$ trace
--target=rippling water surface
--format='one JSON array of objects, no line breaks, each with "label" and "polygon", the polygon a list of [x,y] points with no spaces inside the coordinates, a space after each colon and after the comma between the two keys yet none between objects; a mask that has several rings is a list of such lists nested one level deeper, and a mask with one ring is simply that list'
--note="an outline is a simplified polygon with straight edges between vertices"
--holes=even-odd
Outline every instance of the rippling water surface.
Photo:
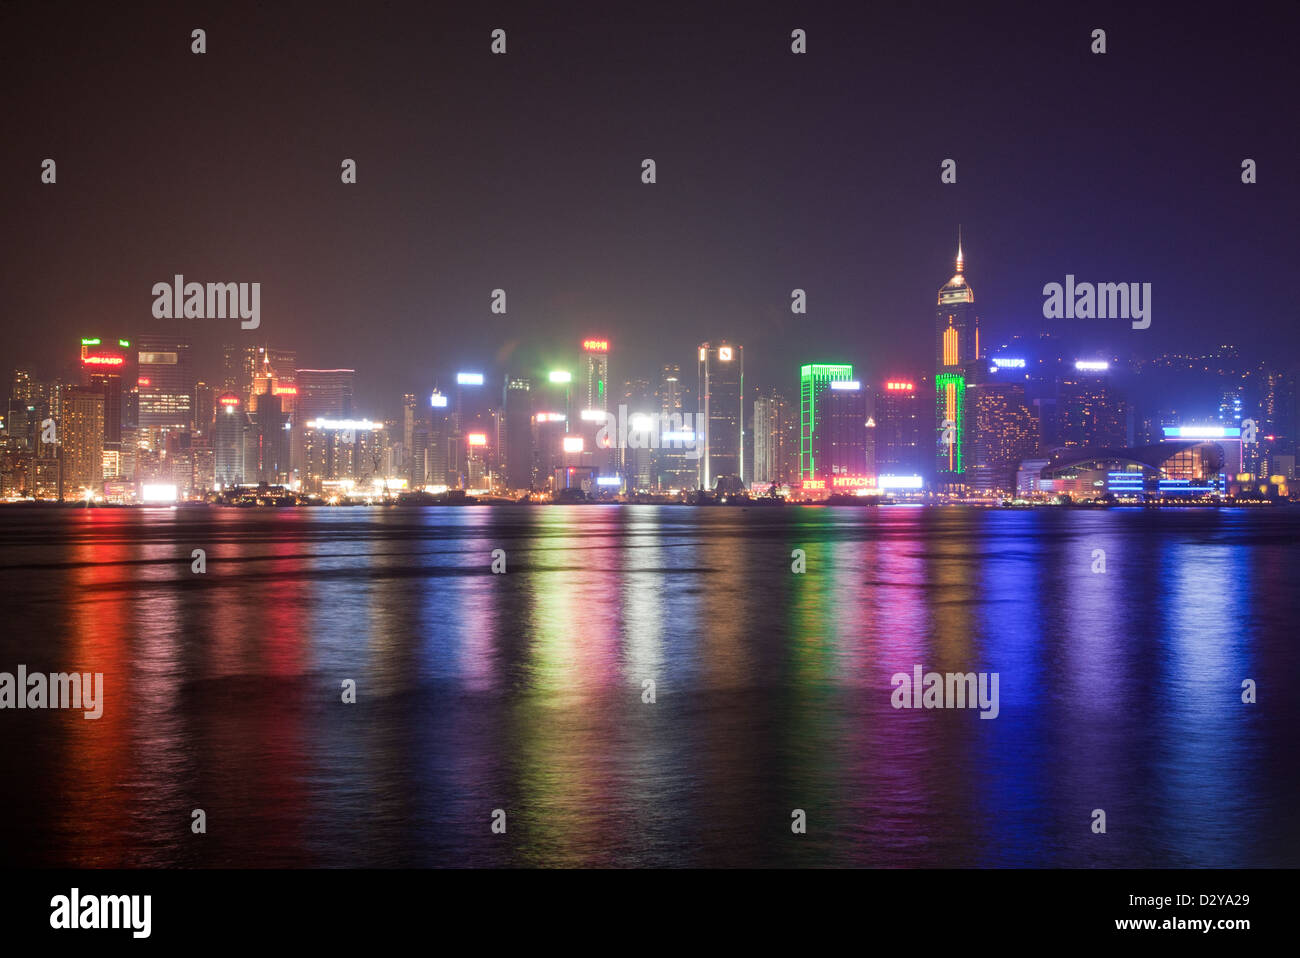
[{"label": "rippling water surface", "polygon": [[[400,509],[0,509],[0,584],[5,600],[0,670],[104,672],[106,709],[97,722],[68,711],[0,711],[0,851],[9,864],[101,866],[799,866],[1300,866],[1297,613],[1300,609],[1300,510],[701,509],[651,506]],[[914,669],[999,673],[1000,712],[892,709],[890,676]],[[791,809],[807,811],[807,835],[791,834]],[[1241,704],[1242,680],[1258,682],[1259,703]],[[190,833],[192,809],[207,812],[207,835]],[[191,573],[191,550],[207,550],[207,574]],[[492,550],[506,550],[507,574],[491,574]],[[493,809],[506,810],[507,834],[490,832]],[[807,573],[791,573],[792,549],[806,550]],[[356,680],[357,703],[341,703],[343,680]],[[1090,831],[1096,808],[1107,813],[1107,834]],[[1106,573],[1093,573],[1094,549],[1106,551]]]}]

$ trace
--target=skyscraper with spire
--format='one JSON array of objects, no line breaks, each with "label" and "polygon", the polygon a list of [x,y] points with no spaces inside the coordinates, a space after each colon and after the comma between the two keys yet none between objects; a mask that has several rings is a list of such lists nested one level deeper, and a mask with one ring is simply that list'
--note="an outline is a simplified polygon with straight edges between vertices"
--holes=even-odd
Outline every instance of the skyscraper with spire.
[{"label": "skyscraper with spire", "polygon": [[960,484],[965,470],[964,454],[965,396],[968,366],[979,357],[979,322],[975,310],[974,294],[965,276],[960,227],[955,274],[938,292],[936,315],[936,486],[941,489]]}]

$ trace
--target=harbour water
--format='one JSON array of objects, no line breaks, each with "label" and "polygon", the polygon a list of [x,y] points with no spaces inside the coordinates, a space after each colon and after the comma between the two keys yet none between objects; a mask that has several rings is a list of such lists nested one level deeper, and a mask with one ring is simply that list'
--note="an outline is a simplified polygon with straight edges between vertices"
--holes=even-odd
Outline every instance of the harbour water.
[{"label": "harbour water", "polygon": [[[1300,866],[1297,615],[1300,611],[1300,509],[1056,510],[515,506],[451,508],[225,509],[0,509],[1,671],[103,673],[103,716],[88,721],[79,710],[0,710],[0,853],[9,865],[136,866],[965,866]],[[997,718],[969,709],[897,709],[891,676],[915,670],[999,675]],[[1256,683],[1258,701],[1243,704],[1243,681]],[[191,831],[194,809],[204,810],[206,833]],[[194,549],[205,550],[206,572],[194,572]],[[806,834],[791,830],[797,809],[806,815]],[[1093,831],[1096,809],[1105,811],[1106,833]]]}]

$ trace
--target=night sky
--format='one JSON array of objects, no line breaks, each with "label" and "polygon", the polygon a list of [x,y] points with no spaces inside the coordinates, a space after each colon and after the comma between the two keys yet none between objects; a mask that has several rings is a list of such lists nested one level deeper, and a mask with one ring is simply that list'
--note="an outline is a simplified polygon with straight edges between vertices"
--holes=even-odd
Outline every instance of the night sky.
[{"label": "night sky", "polygon": [[[867,379],[932,369],[935,292],[952,273],[958,223],[987,344],[1044,327],[1042,286],[1073,272],[1080,281],[1153,283],[1153,326],[1140,332],[1115,319],[1053,323],[1089,344],[1142,355],[1235,342],[1260,359],[1300,359],[1296,260],[1300,250],[1300,147],[1295,107],[1300,4],[1157,5],[1142,12],[1091,4],[912,6],[853,4],[600,4],[10,4],[0,9],[4,114],[0,372],[30,362],[44,375],[66,374],[80,336],[173,332],[194,338],[197,376],[218,377],[221,342],[238,338],[298,350],[300,366],[356,366],[361,413],[395,413],[402,391],[423,391],[462,368],[526,372],[574,357],[583,336],[611,338],[616,381],[676,360],[692,375],[695,345],[709,337],[743,342],[748,383],[793,388],[799,361],[852,361]],[[234,320],[154,320],[151,286],[178,273],[198,282],[261,282],[262,328],[244,333]],[[490,55],[490,31],[507,29],[508,54]],[[358,185],[339,182],[343,157],[358,161]],[[793,287],[808,291],[808,315],[789,312]],[[507,290],[508,315],[489,313],[490,291]],[[807,30],[809,53],[790,53],[790,30]],[[940,184],[940,162],[958,160],[958,184]],[[57,185],[39,182],[44,157],[58,161]],[[1107,30],[1107,54],[1089,52],[1093,27]],[[207,30],[208,53],[190,53],[192,28]],[[642,158],[657,160],[658,183],[640,183]],[[1259,183],[1242,185],[1241,160],[1256,159]]]}]

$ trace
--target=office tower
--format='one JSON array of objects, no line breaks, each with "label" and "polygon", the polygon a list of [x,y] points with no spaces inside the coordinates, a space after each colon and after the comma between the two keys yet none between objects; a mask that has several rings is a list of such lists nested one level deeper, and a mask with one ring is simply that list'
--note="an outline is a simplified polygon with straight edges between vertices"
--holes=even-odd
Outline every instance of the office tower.
[{"label": "office tower", "polygon": [[772,389],[754,401],[753,427],[754,469],[752,483],[786,484],[796,480],[798,451],[798,419],[788,398],[778,390]]},{"label": "office tower", "polygon": [[409,460],[412,456],[413,443],[417,414],[417,400],[414,393],[404,393],[403,398],[403,415],[402,440],[405,453]]},{"label": "office tower", "polygon": [[533,489],[535,468],[533,444],[532,415],[533,381],[528,378],[511,376],[506,378],[503,390],[504,434],[501,446],[504,450],[504,481],[507,489],[514,491]]},{"label": "office tower", "polygon": [[304,438],[303,442],[304,456],[301,478],[304,489],[313,492],[325,491],[326,484],[348,480],[369,485],[379,476],[379,467],[383,460],[383,423],[364,419],[337,419],[318,417],[303,425]]},{"label": "office tower", "polygon": [[744,435],[745,424],[744,401],[743,347],[722,341],[715,345],[705,342],[698,349],[698,393],[697,442],[700,446],[699,475],[700,488],[712,490],[720,477],[733,477],[743,483]]},{"label": "office tower", "polygon": [[101,388],[69,386],[64,388],[59,436],[62,449],[61,498],[77,499],[87,495],[97,495],[102,492],[104,437],[104,394]]},{"label": "office tower", "polygon": [[896,377],[885,382],[876,399],[874,420],[875,468],[878,475],[892,475],[899,476],[928,475],[931,467],[932,449],[930,441],[931,419],[929,401],[922,398],[922,389],[915,379]]},{"label": "office tower", "polygon": [[[277,386],[286,387],[296,386],[297,356],[296,350],[287,350],[265,346],[258,349],[261,375],[265,378],[269,376]],[[296,392],[282,392],[281,395],[296,395]]]},{"label": "office tower", "polygon": [[215,452],[209,435],[206,431],[202,437],[191,436],[190,449],[192,468],[192,478],[190,486],[190,495],[204,495],[215,487]]},{"label": "office tower", "polygon": [[347,419],[353,415],[353,403],[355,370],[350,368],[331,369],[295,369],[297,393],[297,421],[305,423],[318,418]]},{"label": "office tower", "polygon": [[585,393],[582,408],[589,410],[608,410],[608,386],[609,382],[608,367],[610,344],[606,338],[588,338],[582,342]]},{"label": "office tower", "polygon": [[164,431],[188,431],[193,419],[193,387],[195,381],[191,371],[190,341],[178,337],[146,336],[137,338],[135,346],[138,363],[139,408],[137,425],[142,429],[156,433]]},{"label": "office tower", "polygon": [[34,378],[29,368],[15,368],[11,379],[10,398],[22,404],[30,404],[34,394]]},{"label": "office tower", "polygon": [[192,427],[195,434],[207,435],[210,431],[216,412],[216,402],[217,392],[214,387],[203,381],[195,383],[194,404],[194,413]]},{"label": "office tower", "polygon": [[626,471],[623,462],[628,450],[617,448],[619,438],[617,429],[606,429],[607,419],[603,414],[610,409],[610,392],[609,365],[610,343],[607,338],[588,337],[582,341],[582,394],[579,398],[581,409],[568,409],[570,433],[577,432],[583,436],[584,453],[578,458],[581,465],[594,469],[596,474],[611,477],[621,470]]},{"label": "office tower", "polygon": [[966,408],[968,413],[966,472],[968,486],[974,491],[983,494],[1008,494],[1016,492],[1015,475],[1022,460],[1033,455],[1037,445],[1038,427],[1031,408],[1027,402],[1024,382],[994,381],[967,384]]},{"label": "office tower", "polygon": [[538,467],[536,485],[553,490],[566,486],[559,473],[565,466],[564,441],[569,438],[567,426],[567,416],[561,412],[543,409],[535,412],[532,418],[533,445],[536,452]]},{"label": "office tower", "polygon": [[[427,454],[429,448],[431,416],[429,410],[441,398],[444,405],[446,400],[435,391],[431,396],[429,408],[425,406],[414,393],[403,394],[402,441],[405,459],[403,472],[412,488],[421,488],[429,482]],[[440,483],[446,480],[440,474],[436,481]]]},{"label": "office tower", "polygon": [[467,436],[470,432],[488,434],[489,400],[485,374],[475,371],[462,371],[457,373],[453,407],[449,419],[450,432],[446,439],[447,473],[447,484],[454,488],[466,488],[468,477],[468,443]]},{"label": "office tower", "polygon": [[224,394],[235,394],[240,400],[240,409],[247,410],[250,406],[250,400],[252,385],[258,370],[259,347],[237,344],[225,344],[223,348],[223,374],[221,386]]},{"label": "office tower", "polygon": [[964,258],[959,234],[955,275],[939,290],[936,311],[936,461],[939,487],[960,482],[964,466],[965,390],[968,367],[979,355],[979,321],[975,311],[973,291],[964,275]]},{"label": "office tower", "polygon": [[257,437],[258,458],[257,467],[257,481],[271,484],[288,481],[290,470],[289,418],[282,408],[280,396],[273,394],[262,394],[257,397],[257,404],[251,418]]},{"label": "office tower", "polygon": [[444,486],[453,484],[451,473],[453,458],[450,447],[455,431],[454,413],[449,397],[435,388],[431,396],[429,430],[425,446],[424,458],[426,482],[436,486]]},{"label": "office tower", "polygon": [[[240,396],[242,408],[252,409],[250,398],[260,382],[260,391],[267,392],[266,379],[272,379],[273,385],[283,388],[296,386],[297,355],[295,350],[278,349],[268,345],[254,346],[239,344],[225,344],[223,348],[223,373],[221,388],[223,392]],[[281,395],[293,395],[297,392],[285,390]]]},{"label": "office tower", "polygon": [[245,469],[245,452],[247,428],[247,417],[242,408],[242,400],[234,391],[223,393],[217,400],[215,417],[211,432],[214,463],[214,482],[225,488],[249,481]]},{"label": "office tower", "polygon": [[120,448],[124,406],[123,402],[124,386],[134,373],[133,357],[129,353],[130,342],[124,339],[106,339],[95,337],[80,339],[81,385],[99,390],[104,397],[104,440],[106,447],[116,451]]},{"label": "office tower", "polygon": [[[626,481],[627,488],[632,491],[647,491],[651,488],[654,457],[660,438],[660,426],[658,418],[658,401],[648,379],[632,378],[623,383],[619,400],[620,412],[626,417],[619,468]],[[583,464],[595,466],[603,476],[611,473],[608,461],[598,457],[589,461],[584,458]]]},{"label": "office tower", "polygon": [[1127,438],[1126,421],[1126,409],[1110,377],[1110,363],[1103,360],[1078,360],[1074,365],[1074,369],[1061,379],[1058,405],[1058,414],[1063,445],[1067,447],[1125,447]]},{"label": "office tower", "polygon": [[864,477],[867,472],[868,417],[866,392],[858,380],[832,380],[815,409],[816,420],[812,438],[814,478],[824,480],[830,489],[836,477]]},{"label": "office tower", "polygon": [[689,407],[686,387],[678,364],[667,364],[662,367],[656,396],[660,418],[660,447],[655,457],[655,465],[658,487],[662,489],[683,489],[695,487],[698,478],[697,461],[690,456],[695,439],[695,415],[686,411]]},{"label": "office tower", "polygon": [[799,476],[801,480],[812,480],[820,478],[817,456],[817,431],[822,419],[822,408],[834,382],[853,382],[853,367],[849,364],[804,364],[800,371],[800,455]]},{"label": "office tower", "polygon": [[778,481],[779,418],[776,402],[773,398],[761,396],[754,401],[752,420],[753,452],[753,470],[751,482],[757,484],[765,484]]}]

